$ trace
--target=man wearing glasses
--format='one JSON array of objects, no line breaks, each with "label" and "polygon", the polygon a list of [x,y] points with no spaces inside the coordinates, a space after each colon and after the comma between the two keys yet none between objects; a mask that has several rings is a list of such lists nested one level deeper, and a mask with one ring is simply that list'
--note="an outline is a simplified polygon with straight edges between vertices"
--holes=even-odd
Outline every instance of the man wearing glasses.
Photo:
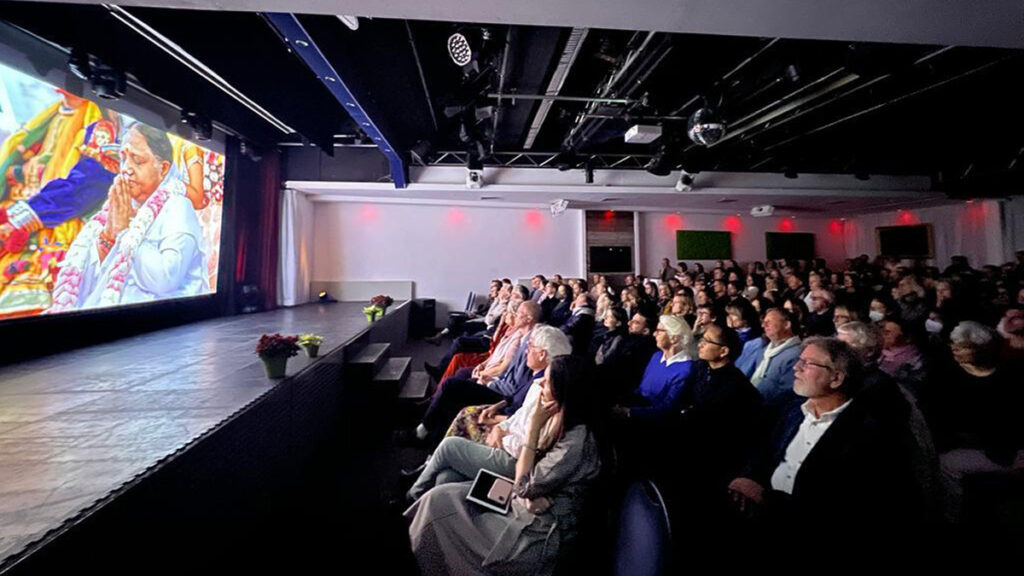
[{"label": "man wearing glasses", "polygon": [[848,345],[834,338],[813,337],[806,340],[795,366],[794,392],[805,400],[788,410],[774,432],[770,449],[762,451],[748,466],[745,475],[732,481],[728,490],[740,512],[758,516],[766,522],[765,527],[777,529],[786,526],[814,526],[816,530],[836,529],[852,533],[870,527],[876,535],[881,530],[904,530],[915,487],[903,446],[890,427],[879,421],[853,397],[861,389],[863,368],[860,359]]}]

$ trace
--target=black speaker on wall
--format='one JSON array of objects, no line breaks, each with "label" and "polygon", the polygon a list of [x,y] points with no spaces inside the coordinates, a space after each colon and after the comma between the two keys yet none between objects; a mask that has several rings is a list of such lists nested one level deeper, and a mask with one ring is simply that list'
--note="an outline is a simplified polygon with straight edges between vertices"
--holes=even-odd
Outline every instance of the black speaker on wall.
[{"label": "black speaker on wall", "polygon": [[419,338],[432,336],[436,333],[435,322],[436,301],[433,299],[414,299],[412,308],[410,312],[410,338]]}]

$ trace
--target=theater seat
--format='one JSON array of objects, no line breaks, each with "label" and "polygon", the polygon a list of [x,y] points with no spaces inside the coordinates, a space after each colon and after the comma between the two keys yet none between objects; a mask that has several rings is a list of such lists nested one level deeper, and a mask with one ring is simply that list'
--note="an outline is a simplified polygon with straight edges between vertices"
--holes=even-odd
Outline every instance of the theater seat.
[{"label": "theater seat", "polygon": [[671,573],[671,529],[664,501],[655,484],[649,480],[632,483],[626,490],[620,512],[618,530],[613,563],[615,576],[653,576]]}]

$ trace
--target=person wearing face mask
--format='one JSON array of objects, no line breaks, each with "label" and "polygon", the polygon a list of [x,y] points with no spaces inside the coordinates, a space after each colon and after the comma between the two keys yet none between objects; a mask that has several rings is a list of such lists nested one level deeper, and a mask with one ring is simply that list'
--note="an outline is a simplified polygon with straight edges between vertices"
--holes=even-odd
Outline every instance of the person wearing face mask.
[{"label": "person wearing face mask", "polygon": [[893,314],[895,309],[895,303],[889,298],[882,296],[877,296],[871,300],[868,315],[870,320],[876,324]]}]

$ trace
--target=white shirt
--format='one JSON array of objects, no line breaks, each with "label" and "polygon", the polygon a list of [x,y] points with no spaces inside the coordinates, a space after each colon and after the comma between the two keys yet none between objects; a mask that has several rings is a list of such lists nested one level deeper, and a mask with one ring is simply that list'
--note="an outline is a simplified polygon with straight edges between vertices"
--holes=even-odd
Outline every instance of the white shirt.
[{"label": "white shirt", "polygon": [[805,416],[796,434],[788,446],[784,457],[774,472],[771,478],[772,488],[792,495],[796,477],[802,464],[811,451],[838,416],[852,401],[848,400],[838,407],[817,417],[809,407],[809,401],[800,406]]},{"label": "white shirt", "polygon": [[502,444],[505,450],[514,458],[518,459],[521,448],[526,442],[529,428],[529,424],[533,410],[539,399],[542,391],[542,378],[536,378],[531,385],[521,407],[509,418],[498,424],[506,433],[502,438]]},{"label": "white shirt", "polygon": [[686,348],[684,348],[670,357],[665,357],[663,351],[663,355],[661,359],[661,363],[665,364],[666,366],[670,366],[675,363],[680,362],[692,360],[691,356]]}]

